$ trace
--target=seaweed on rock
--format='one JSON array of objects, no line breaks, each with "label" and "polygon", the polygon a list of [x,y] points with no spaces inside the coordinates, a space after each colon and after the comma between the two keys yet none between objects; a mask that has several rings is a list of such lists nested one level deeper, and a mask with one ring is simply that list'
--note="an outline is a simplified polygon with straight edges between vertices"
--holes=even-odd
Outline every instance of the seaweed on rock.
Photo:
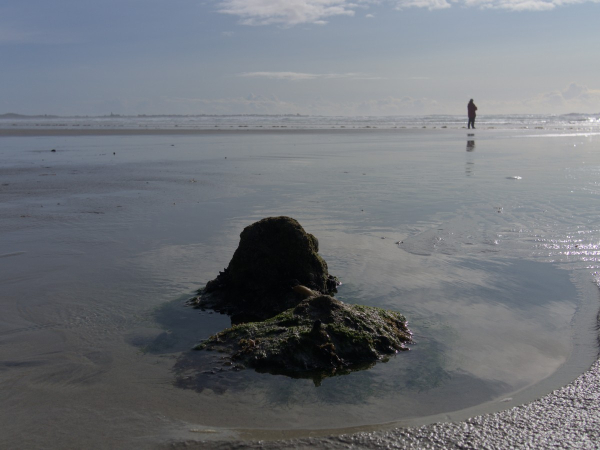
[{"label": "seaweed on rock", "polygon": [[196,307],[212,309],[231,315],[233,326],[212,336],[197,346],[198,350],[213,350],[228,354],[229,365],[237,368],[250,367],[259,371],[313,379],[317,385],[325,377],[366,368],[390,355],[407,349],[406,345],[412,341],[405,317],[399,313],[374,307],[345,304],[331,296],[337,291],[338,279],[329,275],[326,262],[318,255],[318,241],[314,236],[306,232],[295,219],[287,217],[271,217],[259,221],[245,228],[240,235],[240,243],[228,267],[209,283],[189,303]]},{"label": "seaweed on rock", "polygon": [[214,335],[195,348],[230,353],[231,363],[253,368],[259,371],[318,379],[336,374],[347,373],[383,359],[387,356],[407,349],[406,344],[411,342],[411,333],[407,327],[405,317],[399,313],[374,307],[345,304],[330,296],[321,295],[305,299],[299,305],[265,321],[239,324]]}]

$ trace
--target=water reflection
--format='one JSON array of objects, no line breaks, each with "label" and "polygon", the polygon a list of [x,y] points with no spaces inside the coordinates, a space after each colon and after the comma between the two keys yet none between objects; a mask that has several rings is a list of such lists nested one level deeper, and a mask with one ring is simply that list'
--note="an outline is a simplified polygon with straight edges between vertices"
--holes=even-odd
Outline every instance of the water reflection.
[{"label": "water reflection", "polygon": [[466,146],[466,151],[468,152],[466,164],[465,171],[466,176],[471,176],[473,175],[474,167],[474,163],[472,160],[472,156],[471,158],[470,153],[474,152],[475,148],[475,140],[468,140]]},{"label": "water reflection", "polygon": [[[379,363],[316,380],[260,372],[238,366],[222,353],[190,350],[194,344],[230,324],[228,316],[184,307],[186,295],[155,309],[153,316],[164,332],[148,340],[137,339],[136,343],[146,354],[170,356],[173,360],[173,386],[194,391],[204,400],[219,398],[223,415],[219,421],[221,426],[233,426],[235,419],[245,423],[256,414],[257,405],[268,405],[270,412],[264,420],[276,427],[286,427],[289,421],[308,427],[327,422],[331,426],[358,425],[451,411],[479,404],[514,391],[551,372],[564,361],[567,351],[559,342],[568,330],[568,323],[559,318],[570,314],[556,314],[555,309],[571,308],[575,293],[566,273],[552,265],[518,260],[486,261],[478,258],[462,257],[437,269],[429,264],[430,277],[421,281],[426,285],[412,286],[400,279],[403,292],[381,290],[381,282],[367,286],[370,300],[376,306],[405,311],[414,326],[416,341],[411,351]],[[388,253],[378,251],[380,262],[367,253],[366,258],[374,262],[367,275],[369,279],[374,277],[400,256],[395,248]],[[359,301],[362,289],[347,283],[339,294],[348,302]],[[405,239],[407,255],[428,241],[427,235]],[[404,270],[410,272],[409,259],[402,258]],[[357,278],[349,268],[348,279]],[[443,276],[451,267],[452,275]],[[495,274],[491,279],[484,274]]]},{"label": "water reflection", "polygon": [[[113,447],[141,445],[157,446],[181,434],[185,424],[243,429],[303,429],[373,424],[455,410],[513,396],[513,392],[543,380],[544,386],[531,388],[535,396],[567,383],[595,361],[597,294],[589,273],[600,270],[598,211],[589,204],[598,191],[600,156],[596,140],[583,146],[572,137],[523,137],[490,131],[478,152],[462,147],[451,133],[314,133],[145,137],[74,137],[61,140],[70,152],[56,152],[52,176],[40,176],[36,159],[47,152],[48,141],[37,138],[8,139],[2,150],[16,169],[1,172],[12,199],[1,208],[4,243],[1,277],[3,359],[2,388],[10,387],[10,407],[5,409],[2,423],[10,424],[6,447],[45,447],[49,433],[31,433],[31,425],[53,418],[53,429],[68,429],[66,447],[97,441]],[[318,389],[310,380],[263,374],[250,370],[219,372],[221,353],[205,354],[189,350],[197,341],[231,325],[228,317],[183,307],[184,299],[229,262],[243,226],[267,215],[292,215],[320,239],[330,270],[345,281],[339,299],[397,310],[408,316],[417,341],[412,350],[366,370],[324,379]],[[207,358],[199,381],[202,392],[171,388],[177,376],[174,366],[180,354]],[[570,326],[580,293],[586,326]],[[189,290],[189,294],[148,316],[148,310]],[[477,177],[456,176],[462,162],[471,174],[477,157]],[[104,151],[119,154],[118,163],[108,164]],[[523,183],[505,180],[515,172],[523,176]],[[129,421],[114,420],[116,406]],[[521,260],[538,261],[536,266],[522,266]]]}]

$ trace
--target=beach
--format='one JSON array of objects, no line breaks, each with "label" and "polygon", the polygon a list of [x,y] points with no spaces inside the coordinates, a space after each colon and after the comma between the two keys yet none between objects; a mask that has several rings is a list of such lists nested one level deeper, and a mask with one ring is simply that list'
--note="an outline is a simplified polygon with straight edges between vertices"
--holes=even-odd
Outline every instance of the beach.
[{"label": "beach", "polygon": [[[212,445],[220,449],[241,446],[301,447],[458,446],[546,445],[565,437],[584,447],[597,445],[597,380],[598,244],[600,238],[595,207],[600,169],[597,134],[575,130],[487,129],[468,135],[465,129],[423,129],[135,129],[0,128],[0,231],[0,285],[3,291],[0,324],[2,423],[6,424],[0,444],[10,448],[147,448]],[[175,365],[199,341],[231,325],[227,316],[185,308],[185,301],[229,263],[243,228],[262,218],[277,215],[292,216],[320,240],[320,253],[342,283],[337,297],[344,302],[396,309],[407,316],[416,340],[412,349],[370,369],[328,379],[318,388],[310,381],[245,371],[221,377],[218,358],[199,356],[198,370],[210,372],[197,390],[177,389]],[[536,427],[544,429],[548,441],[534,441]],[[285,442],[252,444],[258,439],[289,439]],[[573,425],[559,430],[566,417]],[[588,423],[583,432],[575,419]]]}]

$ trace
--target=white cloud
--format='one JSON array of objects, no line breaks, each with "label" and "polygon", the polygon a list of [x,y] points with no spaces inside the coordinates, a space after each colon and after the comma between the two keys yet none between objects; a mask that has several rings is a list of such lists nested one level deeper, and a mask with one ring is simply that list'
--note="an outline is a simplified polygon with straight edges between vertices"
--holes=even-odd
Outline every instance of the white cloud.
[{"label": "white cloud", "polygon": [[576,83],[571,83],[566,89],[561,92],[562,96],[565,100],[569,100],[581,98],[589,98],[591,91],[585,86],[579,85]]},{"label": "white cloud", "polygon": [[[213,99],[165,98],[160,106],[156,106],[153,110],[168,111],[184,114],[293,114],[358,116],[363,115],[378,116],[391,115],[456,114],[458,108],[464,106],[442,103],[433,98],[408,96],[379,98],[363,101],[334,101],[323,96],[291,101],[280,99],[271,94],[265,95],[250,94],[243,97]],[[481,114],[546,114],[550,113],[561,114],[572,112],[589,113],[598,113],[600,108],[600,89],[591,89],[578,83],[573,83],[563,89],[546,92],[530,98],[507,100],[480,99],[478,103]]]},{"label": "white cloud", "polygon": [[307,73],[289,72],[244,72],[237,75],[241,77],[254,78],[264,78],[282,80],[288,80],[293,81],[317,79],[319,75]]},{"label": "white cloud", "polygon": [[177,110],[187,114],[294,114],[298,112],[294,104],[282,101],[273,95],[265,96],[250,94],[245,97],[214,99],[169,98],[165,99],[166,103]]},{"label": "white cloud", "polygon": [[545,1],[547,0],[494,0],[490,1],[487,1],[482,4],[482,7],[494,9],[502,9],[514,11],[546,11],[554,9],[557,5],[558,2],[553,0]]},{"label": "white cloud", "polygon": [[[372,4],[386,4],[398,10],[413,8],[426,8],[431,11],[450,8],[454,6],[460,7],[517,11],[546,11],[565,6],[586,3],[600,3],[600,0],[217,0],[217,8],[218,12],[239,17],[241,23],[247,25],[268,25],[275,24],[285,26],[292,26],[300,24],[326,24],[328,19],[335,16],[353,16],[357,9],[366,9]],[[374,14],[366,13],[364,18],[373,18]]]},{"label": "white cloud", "polygon": [[315,98],[302,102],[295,102],[283,101],[273,95],[260,95],[250,94],[244,97],[213,99],[197,99],[175,98],[165,99],[166,109],[170,111],[174,108],[178,113],[191,114],[285,114],[334,115],[354,116],[359,115],[385,115],[426,114],[440,112],[438,103],[433,99],[408,97],[396,98],[392,97],[376,100],[357,102],[335,102],[322,98]]},{"label": "white cloud", "polygon": [[379,80],[383,78],[361,73],[347,73],[339,74],[335,73],[321,74],[294,72],[246,72],[237,75],[241,77],[254,78],[264,78],[280,80],[298,81],[320,79],[342,79],[365,80]]},{"label": "white cloud", "polygon": [[406,96],[401,98],[391,97],[381,99],[362,102],[354,106],[355,113],[369,115],[415,115],[439,112],[439,104],[434,100],[426,98],[414,98]]},{"label": "white cloud", "polygon": [[247,25],[259,25],[280,24],[286,26],[309,23],[318,24],[324,24],[329,17],[342,15],[349,16],[354,15],[354,10],[358,7],[358,3],[345,0],[221,0],[218,4],[219,12],[237,16],[241,19],[241,23]]},{"label": "white cloud", "polygon": [[445,0],[397,0],[396,3],[396,9],[403,9],[416,7],[419,8],[426,8],[430,10],[444,9],[452,7],[450,6],[452,5]]},{"label": "white cloud", "polygon": [[571,83],[568,87],[562,90],[545,93],[539,95],[528,101],[529,104],[536,107],[560,108],[565,112],[583,112],[598,111],[600,103],[600,90],[589,89],[587,86],[580,85],[576,83]]},{"label": "white cloud", "polygon": [[551,113],[560,114],[572,112],[587,113],[595,113],[599,112],[600,106],[600,89],[592,89],[576,83],[572,83],[564,89],[544,92],[530,98],[516,101],[490,101],[485,104],[485,109],[497,113],[539,113],[544,114]]},{"label": "white cloud", "polygon": [[558,7],[586,3],[600,3],[600,0],[449,0],[390,0],[395,4],[395,8],[400,10],[412,7],[417,7],[426,8],[432,10],[449,8],[453,6],[457,6],[471,8],[508,10],[513,11],[547,11]]}]

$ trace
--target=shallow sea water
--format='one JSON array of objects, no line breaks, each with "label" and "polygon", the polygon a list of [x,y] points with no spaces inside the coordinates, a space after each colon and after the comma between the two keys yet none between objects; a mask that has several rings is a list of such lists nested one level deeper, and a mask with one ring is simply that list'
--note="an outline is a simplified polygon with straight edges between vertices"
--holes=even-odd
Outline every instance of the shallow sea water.
[{"label": "shallow sea water", "polygon": [[[470,414],[513,406],[562,386],[589,367],[596,356],[598,293],[596,285],[600,240],[597,201],[600,190],[600,155],[597,135],[552,135],[527,131],[406,130],[348,131],[341,132],[231,133],[197,135],[4,137],[0,141],[0,311],[0,415],[4,430],[0,443],[12,448],[151,447],[174,440],[232,439],[238,437],[277,437],[456,419]],[[189,351],[192,345],[231,324],[226,316],[185,308],[184,301],[228,264],[245,225],[274,214],[292,216],[320,240],[320,253],[343,283],[337,296],[342,301],[398,310],[407,316],[415,341],[410,350],[364,370],[323,380],[317,387],[313,381],[245,371],[221,371],[220,355]],[[194,377],[194,390],[175,387],[179,375]],[[178,364],[189,368],[183,375],[174,370]]]}]

